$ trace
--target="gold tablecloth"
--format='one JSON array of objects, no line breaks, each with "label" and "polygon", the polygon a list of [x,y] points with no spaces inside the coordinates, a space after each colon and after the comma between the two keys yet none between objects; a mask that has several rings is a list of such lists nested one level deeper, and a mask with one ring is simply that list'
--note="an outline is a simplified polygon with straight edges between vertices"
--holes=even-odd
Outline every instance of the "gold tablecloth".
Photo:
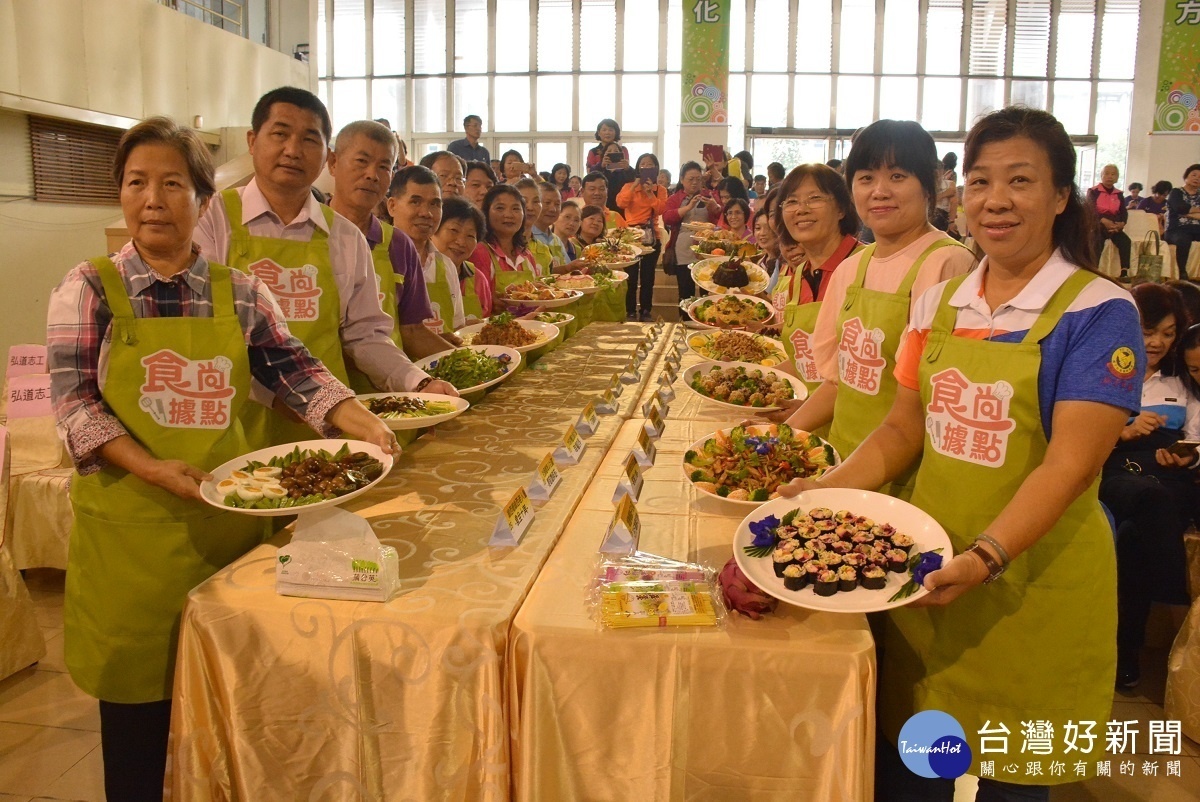
[{"label": "gold tablecloth", "polygon": [[[487,543],[502,504],[526,481],[590,398],[600,393],[649,327],[595,323],[494,391],[474,409],[409,445],[386,481],[349,507],[369,519],[379,539],[399,550],[402,590],[385,605],[279,597],[274,590],[274,556],[286,533],[251,552],[191,592],[182,623],[172,722],[172,773],[168,783],[175,799],[357,800],[507,799],[509,795],[509,727],[503,675],[510,621],[616,435],[621,420],[606,416],[578,466],[563,468],[563,485],[539,511],[518,548],[489,550]],[[626,415],[641,387],[626,388],[620,410]]]},{"label": "gold tablecloth", "polygon": [[[725,630],[699,628],[599,631],[585,609],[585,587],[592,576],[596,550],[613,511],[612,498],[621,467],[643,424],[639,415],[625,425],[517,615],[509,649],[515,797],[520,800],[572,799],[737,800],[761,799],[870,800],[873,782],[875,666],[873,642],[864,616],[808,612],[785,604],[759,622],[732,615]],[[700,401],[678,380],[655,465],[647,470],[638,509],[642,527],[640,551],[698,561],[719,569],[730,558],[732,535],[747,509],[699,496],[686,482],[681,466],[683,452],[694,440],[741,419],[738,412]],[[658,388],[654,383],[644,390],[643,402]],[[689,353],[683,366],[701,361]]]},{"label": "gold tablecloth", "polygon": [[1174,641],[1169,655],[1164,707],[1167,719],[1179,719],[1184,734],[1194,741],[1200,741],[1200,535],[1190,532],[1184,536],[1189,572],[1189,589],[1193,601],[1183,624]]},{"label": "gold tablecloth", "polygon": [[[22,578],[10,555],[10,544],[0,532],[0,680],[5,678],[41,659],[46,653],[45,640],[36,618],[34,605]],[[7,453],[0,455],[0,521],[5,520],[9,495],[9,466],[11,462]],[[0,449],[9,450],[8,438],[4,438],[0,445]]]},{"label": "gold tablecloth", "polygon": [[39,567],[66,568],[68,546],[73,514],[68,495],[68,485],[74,470],[56,431],[53,416],[13,419],[8,421],[12,473],[7,510],[4,519],[11,557],[18,569]]}]

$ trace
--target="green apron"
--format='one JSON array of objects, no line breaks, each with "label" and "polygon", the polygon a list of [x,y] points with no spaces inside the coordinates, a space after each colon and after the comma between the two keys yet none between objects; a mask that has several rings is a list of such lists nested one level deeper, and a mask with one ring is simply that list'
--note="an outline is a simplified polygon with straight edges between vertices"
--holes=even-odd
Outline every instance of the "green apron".
[{"label": "green apron", "polygon": [[781,337],[785,350],[795,369],[795,374],[812,393],[823,383],[811,347],[811,342],[822,301],[817,301],[806,304],[799,303],[803,280],[799,274],[802,268],[797,268],[796,272],[778,279],[772,299],[773,306],[783,315]]},{"label": "green apron", "polygon": [[475,287],[475,270],[469,261],[464,263],[466,275],[460,279],[460,284],[463,301],[464,314],[468,325],[474,322],[482,322],[484,318],[482,306]]},{"label": "green apron", "polygon": [[[833,419],[830,428],[830,441],[844,461],[882,422],[892,405],[896,390],[896,381],[893,374],[897,349],[909,319],[912,287],[927,257],[940,248],[960,245],[948,237],[935,241],[919,255],[894,293],[890,293],[864,288],[868,267],[876,247],[873,243],[864,250],[854,282],[848,287],[845,300],[837,318],[838,364],[839,377]],[[878,490],[905,499],[911,494],[915,467]]]},{"label": "green apron", "polygon": [[535,262],[538,266],[544,276],[552,275],[554,263],[554,257],[548,245],[538,241],[531,236],[528,242],[528,248]]},{"label": "green apron", "polygon": [[[456,311],[449,281],[451,276],[457,276],[457,272],[444,255],[435,251],[435,279],[431,282],[426,278],[426,287],[429,299],[434,312],[434,318],[442,321],[441,333],[453,333],[455,329],[455,317]],[[471,280],[473,292],[473,276]]]},{"label": "green apron", "polygon": [[[258,276],[271,290],[279,302],[289,329],[337,379],[348,384],[348,375],[340,338],[340,298],[331,263],[327,232],[315,226],[311,240],[307,242],[253,236],[242,222],[241,196],[234,188],[221,192],[231,230],[231,241],[227,259],[229,266]],[[310,427],[252,402],[244,407],[243,424],[252,449],[314,438],[314,432]],[[327,207],[321,206],[327,225],[332,228],[335,213]]]},{"label": "green apron", "polygon": [[[1101,752],[1113,694],[1116,630],[1116,569],[1112,532],[1098,501],[1099,478],[1072,503],[1050,531],[1016,559],[995,583],[975,587],[943,608],[897,608],[886,617],[880,676],[880,724],[894,744],[902,724],[915,711],[938,709],[955,717],[974,744],[985,723],[1005,724],[1010,730],[1008,755],[974,755],[970,772],[978,776],[981,757],[1003,764],[1033,760],[1066,762],[1066,777],[996,774],[1006,782],[1048,784],[1075,781],[1074,761],[1085,760],[1090,777],[1096,764],[1078,751],[1064,753],[1063,726],[1067,721],[1096,721],[1096,754]],[[952,336],[957,312],[948,302],[964,279],[954,279],[946,287],[918,368],[926,437],[912,502],[935,518],[948,532],[955,553],[960,553],[994,520],[1033,470],[1044,461],[1047,447],[1037,396],[1042,340],[1051,333],[1073,300],[1097,276],[1078,269],[1054,295],[1020,344]],[[1054,727],[1053,754],[1020,754],[1022,721],[1049,720]]]},{"label": "green apron", "polygon": [[[395,273],[390,257],[390,246],[394,231],[393,227],[381,221],[382,239],[372,250],[372,261],[375,273],[379,281],[379,298],[382,309],[393,321],[391,337],[399,348],[403,348],[398,312],[396,290],[398,284],[402,286],[404,277]],[[343,358],[349,378],[348,384],[357,394],[381,392],[370,381],[367,376]]]},{"label": "green apron", "polygon": [[[73,680],[87,694],[112,703],[141,703],[170,699],[180,616],[188,591],[262,541],[263,520],[223,512],[198,501],[182,499],[111,465],[93,474],[72,476],[70,492],[75,518],[71,535],[64,601],[65,659]],[[179,459],[207,471],[248,451],[238,412],[248,399],[250,372],[243,331],[235,312],[229,269],[210,262],[214,317],[135,318],[124,284],[110,259],[94,259],[114,321],[103,399],[134,439],[158,459]]]}]

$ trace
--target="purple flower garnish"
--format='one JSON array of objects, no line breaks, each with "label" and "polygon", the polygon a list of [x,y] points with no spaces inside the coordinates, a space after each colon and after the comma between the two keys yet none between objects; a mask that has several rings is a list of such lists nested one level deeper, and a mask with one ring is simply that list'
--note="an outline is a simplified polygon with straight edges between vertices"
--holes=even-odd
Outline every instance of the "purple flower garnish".
[{"label": "purple flower garnish", "polygon": [[772,449],[771,445],[765,443],[758,445],[755,449],[756,452],[761,455],[765,455],[771,453]]},{"label": "purple flower garnish", "polygon": [[912,581],[919,586],[923,586],[924,578],[930,573],[941,568],[943,560],[941,553],[931,552],[922,553],[918,562],[912,573]]},{"label": "purple flower garnish", "polygon": [[761,521],[749,523],[749,527],[754,537],[752,545],[756,547],[768,547],[774,545],[774,539],[773,532],[780,524],[780,519],[773,515],[769,515]]}]

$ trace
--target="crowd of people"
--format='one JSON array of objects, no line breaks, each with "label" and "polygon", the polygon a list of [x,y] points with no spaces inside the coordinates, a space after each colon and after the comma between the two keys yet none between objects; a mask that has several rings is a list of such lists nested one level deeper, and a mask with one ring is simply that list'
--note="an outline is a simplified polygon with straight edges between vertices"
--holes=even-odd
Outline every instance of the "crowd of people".
[{"label": "crowd of people", "polygon": [[[73,267],[51,297],[47,337],[55,415],[78,472],[71,489],[75,511],[65,601],[66,663],[77,684],[99,700],[108,798],[143,800],[161,791],[178,619],[187,591],[261,540],[259,521],[200,505],[198,484],[207,469],[255,448],[341,432],[398,453],[397,436],[355,399],[356,391],[457,392],[416,367],[413,360],[460,345],[455,330],[490,315],[506,285],[588,268],[582,252],[613,228],[639,229],[646,253],[629,271],[628,290],[588,309],[594,320],[648,320],[659,266],[677,281],[681,299],[696,295],[687,223],[710,222],[760,249],[791,370],[811,389],[808,398],[775,415],[830,440],[844,461],[820,480],[796,480],[783,494],[823,487],[882,489],[929,512],[949,533],[955,555],[924,579],[930,595],[888,615],[880,631],[880,732],[892,744],[908,715],[931,708],[949,712],[971,733],[990,721],[1034,715],[1105,721],[1114,685],[1133,686],[1150,602],[1184,599],[1183,532],[1196,516],[1200,396],[1200,292],[1190,284],[1123,286],[1098,274],[1098,245],[1120,238],[1126,204],[1109,167],[1086,196],[1076,184],[1076,155],[1062,124],[1045,112],[1010,107],[982,117],[965,140],[960,187],[956,154],[938,159],[933,138],[915,122],[880,120],[858,132],[844,162],[754,169],[751,154],[705,154],[680,166],[676,183],[651,152],[630,156],[615,120],[601,120],[581,177],[563,163],[542,174],[516,150],[491,161],[474,114],[464,120],[466,137],[411,164],[395,134],[377,121],[356,121],[334,134],[325,106],[306,90],[285,87],[259,99],[248,138],[255,174],[246,186],[217,192],[207,151],[195,133],[164,118],[147,119],[123,136],[113,170],[131,239],[118,253]],[[164,357],[183,371],[217,371],[199,418],[147,416],[140,394],[149,364]],[[1200,165],[1191,165],[1181,188],[1153,187],[1165,205],[1167,238],[1185,255],[1200,230]],[[878,770],[885,798],[952,799],[953,783],[907,773],[894,746],[881,749]],[[1047,799],[1048,788],[983,779],[980,799]],[[335,183],[332,197],[319,202],[313,184],[326,166]],[[975,251],[960,243],[969,223]]]}]

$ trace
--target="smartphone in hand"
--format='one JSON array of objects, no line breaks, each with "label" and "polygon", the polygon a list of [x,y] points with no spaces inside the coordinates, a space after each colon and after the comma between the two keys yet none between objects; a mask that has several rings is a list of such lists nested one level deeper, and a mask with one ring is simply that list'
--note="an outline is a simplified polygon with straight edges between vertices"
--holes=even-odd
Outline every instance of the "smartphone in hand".
[{"label": "smartphone in hand", "polygon": [[711,163],[723,162],[725,159],[725,154],[723,146],[716,144],[705,144],[703,147],[703,158]]},{"label": "smartphone in hand", "polygon": [[1200,441],[1190,440],[1180,440],[1167,448],[1168,452],[1176,456],[1184,458],[1195,456],[1197,447],[1200,446]]},{"label": "smartphone in hand", "polygon": [[657,181],[658,171],[652,167],[647,168],[641,168],[638,172],[639,178],[653,184]]}]

